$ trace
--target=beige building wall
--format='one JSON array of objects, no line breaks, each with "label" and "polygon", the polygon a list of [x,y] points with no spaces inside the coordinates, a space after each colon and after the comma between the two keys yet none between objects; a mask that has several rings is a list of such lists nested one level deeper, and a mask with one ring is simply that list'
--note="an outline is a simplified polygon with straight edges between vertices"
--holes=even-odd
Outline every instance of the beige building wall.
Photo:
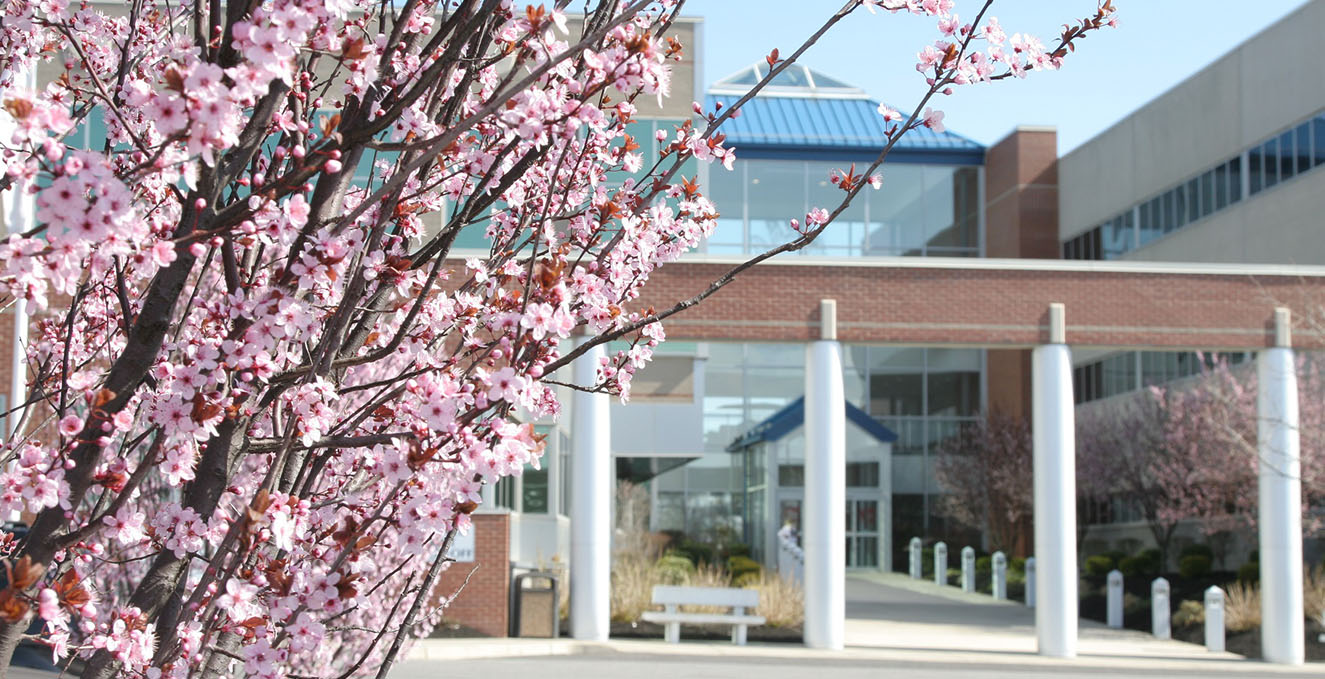
[{"label": "beige building wall", "polygon": [[[1085,232],[1126,209],[1207,170],[1271,136],[1291,128],[1325,109],[1325,42],[1325,0],[1313,0],[1060,159],[1060,242]],[[1306,263],[1325,263],[1325,239],[1319,237],[1325,205],[1325,174],[1325,170],[1299,176],[1188,226],[1127,255],[1128,259]]]}]

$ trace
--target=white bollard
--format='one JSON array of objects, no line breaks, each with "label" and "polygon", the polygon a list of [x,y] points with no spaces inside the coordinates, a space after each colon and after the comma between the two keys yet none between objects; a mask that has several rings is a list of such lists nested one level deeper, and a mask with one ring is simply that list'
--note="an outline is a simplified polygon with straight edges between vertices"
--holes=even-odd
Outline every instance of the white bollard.
[{"label": "white bollard", "polygon": [[961,555],[962,563],[962,587],[964,591],[974,593],[976,590],[975,551],[972,547],[968,546],[963,548]]},{"label": "white bollard", "polygon": [[1208,650],[1214,652],[1221,652],[1225,651],[1224,592],[1218,586],[1212,586],[1204,592],[1205,611],[1205,644]]},{"label": "white bollard", "polygon": [[1107,574],[1107,624],[1109,628],[1119,629],[1123,628],[1123,621],[1124,577],[1120,570],[1114,569]]},{"label": "white bollard", "polygon": [[919,537],[914,537],[910,540],[909,547],[909,561],[910,577],[914,579],[923,579],[923,567],[922,563],[923,555],[923,543]]},{"label": "white bollard", "polygon": [[1036,561],[1034,557],[1028,557],[1025,562],[1025,600],[1026,606],[1032,608],[1036,607]]},{"label": "white bollard", "polygon": [[934,569],[934,580],[936,584],[943,585],[947,585],[947,547],[945,543],[941,541],[936,543],[933,551]]},{"label": "white bollard", "polygon": [[1001,551],[997,551],[992,558],[992,591],[993,597],[997,600],[1006,600],[1007,596],[1006,585],[1006,580],[1007,560],[1006,555]]},{"label": "white bollard", "polygon": [[1156,638],[1166,640],[1171,639],[1171,619],[1170,584],[1165,578],[1159,577],[1152,582],[1151,595],[1152,627],[1153,634]]}]

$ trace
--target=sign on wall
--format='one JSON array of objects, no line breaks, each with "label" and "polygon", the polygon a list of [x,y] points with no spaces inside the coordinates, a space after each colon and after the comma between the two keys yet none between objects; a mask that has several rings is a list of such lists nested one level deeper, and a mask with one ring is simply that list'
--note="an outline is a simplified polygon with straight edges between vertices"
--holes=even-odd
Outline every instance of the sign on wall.
[{"label": "sign on wall", "polygon": [[457,533],[452,542],[448,555],[457,562],[466,563],[475,561],[476,549],[476,542],[475,537],[477,528],[472,524],[467,533]]}]

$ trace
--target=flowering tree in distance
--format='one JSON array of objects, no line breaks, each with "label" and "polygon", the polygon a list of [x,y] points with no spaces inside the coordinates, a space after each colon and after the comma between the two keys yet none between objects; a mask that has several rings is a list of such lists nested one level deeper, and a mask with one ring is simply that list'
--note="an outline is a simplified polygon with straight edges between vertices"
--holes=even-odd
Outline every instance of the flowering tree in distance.
[{"label": "flowering tree in distance", "polygon": [[[1183,502],[1178,495],[1169,491],[1156,476],[1157,465],[1164,464],[1168,453],[1164,409],[1146,392],[1133,392],[1106,400],[1085,404],[1078,408],[1076,426],[1078,495],[1084,501],[1104,504],[1119,499],[1138,509],[1161,553],[1161,562],[1167,564],[1172,537],[1182,518],[1176,510]],[[1083,530],[1088,530],[1091,515],[1083,512],[1079,517]]]},{"label": "flowering tree in distance", "polygon": [[[1210,533],[1254,527],[1257,514],[1259,461],[1257,446],[1257,373],[1249,366],[1232,366],[1226,361],[1217,362],[1191,384],[1151,389],[1151,397],[1161,410],[1164,453],[1152,459],[1151,472],[1159,491],[1166,499],[1162,514],[1166,520],[1199,519],[1203,532]],[[1301,360],[1298,365],[1299,385],[1299,428],[1304,529],[1310,532],[1320,528],[1315,510],[1325,501],[1325,385],[1318,362]]]},{"label": "flowering tree in distance", "polygon": [[944,492],[939,508],[945,515],[969,527],[987,530],[993,548],[1020,554],[1029,553],[1033,502],[1032,447],[1030,422],[1025,418],[990,412],[976,422],[963,426],[958,435],[944,440],[936,449],[935,476]]},{"label": "flowering tree in distance", "polygon": [[[692,159],[732,166],[720,126],[740,108],[703,111],[661,138],[659,157],[644,157],[626,129],[641,101],[668,94],[670,62],[683,48],[666,34],[681,1],[639,0],[591,3],[577,31],[567,25],[566,5],[520,7],[509,0],[296,0],[72,4],[66,0],[6,0],[0,26],[4,134],[0,188],[35,200],[35,223],[0,243],[0,293],[37,314],[26,354],[31,387],[17,432],[5,445],[0,510],[31,516],[31,531],[3,541],[6,579],[0,594],[0,669],[37,615],[56,658],[85,657],[85,676],[383,677],[409,638],[428,631],[436,613],[433,592],[453,535],[467,529],[482,486],[537,462],[544,445],[528,421],[560,410],[551,375],[595,345],[623,338],[630,346],[599,365],[597,383],[573,387],[622,394],[663,336],[661,321],[705,299],[750,265],[812,243],[867,183],[878,188],[883,157],[908,129],[942,125],[929,100],[958,86],[1057,68],[1076,40],[1113,21],[1108,1],[1046,48],[1032,36],[1005,35],[984,4],[969,24],[959,21],[950,0],[850,0],[785,60],[772,51],[769,72],[743,103],[837,24],[860,8],[936,16],[942,35],[919,54],[929,90],[910,114],[880,111],[892,123],[888,146],[869,167],[834,174],[843,201],[790,217],[798,237],[754,257],[665,310],[631,308],[652,271],[703,242],[718,211],[679,170]],[[491,244],[487,256],[458,261],[449,255],[465,229],[481,231]],[[68,135],[96,115],[108,132],[94,148],[71,148]],[[22,76],[41,62],[62,72],[37,90]]]}]

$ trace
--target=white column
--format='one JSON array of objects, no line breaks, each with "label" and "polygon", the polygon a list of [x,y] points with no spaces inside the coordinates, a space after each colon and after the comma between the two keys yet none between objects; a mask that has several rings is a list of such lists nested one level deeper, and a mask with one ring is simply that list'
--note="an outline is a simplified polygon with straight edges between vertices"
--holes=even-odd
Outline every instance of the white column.
[{"label": "white column", "polygon": [[[605,641],[609,634],[610,605],[611,503],[614,482],[610,448],[609,396],[576,391],[572,400],[571,527],[570,597],[572,635],[574,639]],[[597,382],[597,369],[604,352],[601,345],[588,351],[574,363],[573,382],[581,386],[594,386]]]},{"label": "white column", "polygon": [[1288,308],[1275,310],[1275,347],[1262,351],[1258,357],[1259,542],[1262,621],[1262,652],[1266,661],[1283,664],[1302,664],[1304,660],[1303,566],[1302,557],[1301,495],[1298,394],[1294,356],[1291,347],[1291,319]]},{"label": "white column", "polygon": [[811,648],[841,650],[844,644],[845,594],[845,404],[840,345],[835,340],[835,306],[830,299],[821,304],[822,339],[808,344],[806,359],[805,416],[805,495],[803,540],[804,552],[804,599],[805,603],[804,642]]},{"label": "white column", "polygon": [[[20,406],[27,400],[27,367],[25,351],[28,344],[29,320],[25,300],[18,298],[10,310],[14,320],[11,360],[11,382],[4,410],[8,410],[6,436],[16,437],[26,409]],[[28,231],[36,227],[34,197],[29,191],[29,181],[20,179],[15,181],[9,190],[4,193],[4,204],[6,236]],[[36,90],[36,67],[28,67],[12,74],[15,87],[32,91]],[[0,125],[0,137],[8,142],[13,130],[12,124]],[[14,513],[8,520],[19,521],[18,512]]]},{"label": "white column", "polygon": [[1075,657],[1077,652],[1078,606],[1076,551],[1074,413],[1071,354],[1065,340],[1064,307],[1060,304],[1050,304],[1050,343],[1033,349],[1032,358],[1033,458],[1036,579],[1036,623],[1039,654],[1056,657]]}]

